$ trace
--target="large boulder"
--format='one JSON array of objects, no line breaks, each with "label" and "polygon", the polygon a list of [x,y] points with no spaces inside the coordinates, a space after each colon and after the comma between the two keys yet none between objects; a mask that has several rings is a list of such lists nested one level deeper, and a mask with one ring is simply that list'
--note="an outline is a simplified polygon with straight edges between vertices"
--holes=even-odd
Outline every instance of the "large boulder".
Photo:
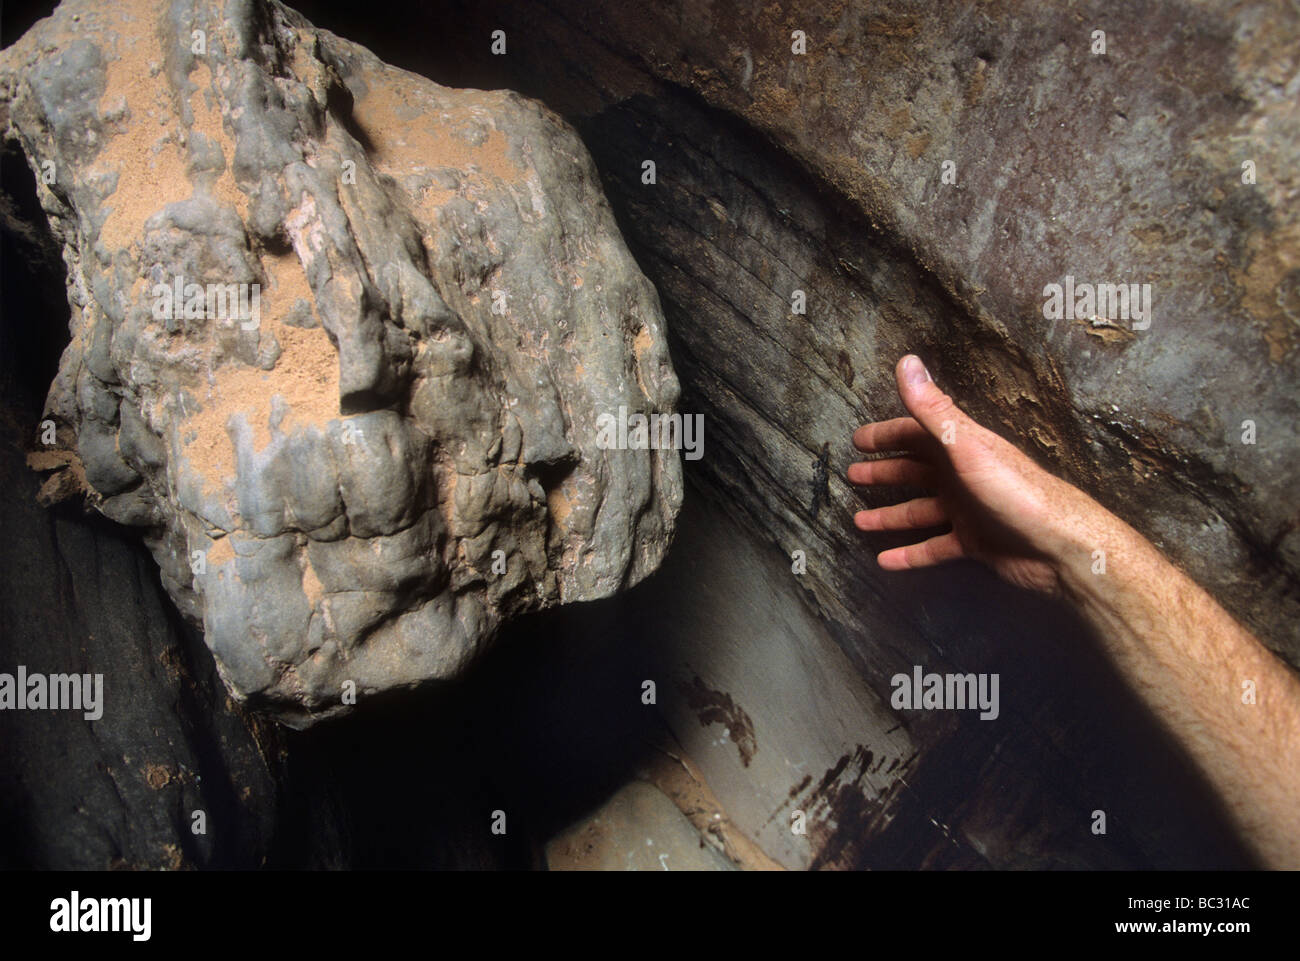
[{"label": "large boulder", "polygon": [[554,604],[605,597],[646,577],[665,553],[683,491],[677,450],[609,449],[603,419],[674,410],[678,394],[656,292],[625,250],[584,145],[557,115],[514,94],[450,89],[390,66],[272,1],[65,3],[0,56],[0,125],[26,154],[66,263],[71,335],[46,407],[55,440],[33,466],[57,471],[44,488],[47,500],[81,492],[104,516],[141,529],[180,611],[202,627],[224,681],[237,697],[298,726],[347,708],[359,696],[457,675],[509,617]]}]

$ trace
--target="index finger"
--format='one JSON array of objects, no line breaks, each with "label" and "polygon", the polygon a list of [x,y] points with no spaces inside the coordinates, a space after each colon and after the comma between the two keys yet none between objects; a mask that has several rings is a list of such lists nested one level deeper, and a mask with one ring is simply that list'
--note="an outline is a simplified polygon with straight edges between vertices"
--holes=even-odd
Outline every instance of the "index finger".
[{"label": "index finger", "polygon": [[899,450],[917,450],[928,446],[928,432],[913,417],[902,417],[863,425],[854,432],[852,440],[854,447],[865,453]]}]

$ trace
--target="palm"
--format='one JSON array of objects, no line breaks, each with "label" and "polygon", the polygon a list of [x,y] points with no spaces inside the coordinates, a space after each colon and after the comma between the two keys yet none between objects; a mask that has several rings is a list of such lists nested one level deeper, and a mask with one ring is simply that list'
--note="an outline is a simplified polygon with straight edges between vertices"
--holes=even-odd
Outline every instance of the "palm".
[{"label": "palm", "polygon": [[[883,508],[858,512],[855,521],[862,530],[901,531],[949,527],[947,531],[914,544],[881,552],[878,559],[883,569],[898,570],[922,567],[966,556],[987,563],[1003,579],[1022,588],[1050,593],[1060,590],[1056,570],[1031,543],[1032,532],[1041,524],[1046,510],[1042,471],[1010,444],[966,418],[953,408],[951,418],[941,423],[959,427],[951,432],[927,431],[915,418],[902,418],[866,425],[854,435],[854,444],[867,453],[904,452],[899,456],[856,464],[849,468],[849,481],[860,484],[902,484],[932,489],[934,495]],[[948,436],[943,444],[935,436]]]},{"label": "palm", "polygon": [[981,438],[981,442],[953,449],[931,449],[929,460],[933,473],[937,496],[962,556],[985,562],[1008,582],[1027,589],[1053,593],[1058,586],[1055,572],[1036,552],[1014,526],[1031,505],[1025,503],[1022,479],[1005,461],[1006,450],[999,450],[995,439]]}]

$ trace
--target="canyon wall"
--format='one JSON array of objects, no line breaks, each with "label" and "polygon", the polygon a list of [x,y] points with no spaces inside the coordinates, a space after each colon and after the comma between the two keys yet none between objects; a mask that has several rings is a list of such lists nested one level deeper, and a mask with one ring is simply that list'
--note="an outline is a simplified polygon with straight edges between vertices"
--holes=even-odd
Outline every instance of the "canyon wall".
[{"label": "canyon wall", "polygon": [[[915,350],[963,407],[1139,528],[1293,666],[1300,664],[1297,516],[1290,490],[1297,467],[1297,99],[1300,23],[1284,4],[972,5],[950,10],[910,3],[542,3],[395,3],[380,13],[313,1],[298,5],[309,20],[443,86],[517,91],[524,96],[438,90],[437,97],[476,104],[472,124],[507,138],[506,159],[539,164],[540,145],[595,162],[571,217],[576,231],[594,209],[601,249],[558,259],[581,273],[612,261],[652,345],[647,375],[637,324],[615,326],[623,349],[601,354],[644,410],[661,403],[704,418],[703,456],[678,475],[653,458],[654,481],[631,484],[612,575],[591,593],[555,591],[558,599],[619,595],[523,618],[488,668],[455,686],[427,685],[386,708],[300,735],[272,731],[280,819],[270,828],[272,859],[293,863],[519,865],[541,855],[474,835],[496,805],[520,813],[528,836],[545,841],[641,776],[661,718],[736,830],[785,868],[1050,867],[1233,867],[1249,864],[1189,763],[1098,655],[1093,638],[1064,608],[1008,587],[974,564],[899,575],[879,571],[873,555],[897,541],[853,529],[853,510],[885,502],[844,483],[855,426],[901,413],[891,373],[900,354]],[[376,173],[374,201],[411,209],[433,181],[409,185],[383,161],[438,111],[371,113],[357,78],[392,70],[351,45],[278,11],[263,69],[279,90],[307,89],[299,103],[339,154]],[[465,258],[493,248],[492,226],[458,235],[455,218],[502,205],[511,186],[474,189],[451,175],[436,185],[474,202],[403,246],[377,235],[363,271],[392,316],[410,278],[373,267],[387,257],[427,264],[449,311],[519,379],[564,338],[538,313],[512,345],[486,295],[473,311],[443,289],[464,290]],[[899,710],[890,705],[892,677],[916,669],[998,675],[999,715]],[[589,450],[546,458],[534,477],[544,492],[493,537],[550,516],[532,571],[574,572],[553,537],[565,472],[611,456]],[[1149,311],[1125,318],[1095,302],[1049,317],[1050,284],[1150,284]],[[387,792],[419,797],[444,815],[442,831],[375,823]],[[209,76],[182,57],[176,101],[221,104],[231,73]],[[588,341],[565,356],[560,408],[582,402]],[[99,417],[95,391],[61,392],[68,425]],[[233,708],[246,734],[231,734],[229,770],[257,740],[257,723]],[[521,255],[513,288],[526,288],[552,262]],[[268,227],[261,260],[300,256]],[[221,181],[222,164],[192,157],[186,175]],[[418,756],[401,743],[410,729],[438,732]],[[159,558],[170,593],[193,612],[166,555]],[[24,148],[36,158],[49,128],[30,120]],[[384,409],[374,385],[338,396]],[[369,370],[415,371],[395,353]],[[303,702],[271,685],[270,706]],[[552,110],[577,128],[582,144],[560,131]],[[65,357],[97,356],[75,338]],[[330,802],[303,803],[305,783]],[[293,72],[314,61],[318,80]],[[317,824],[320,846],[298,832]]]}]

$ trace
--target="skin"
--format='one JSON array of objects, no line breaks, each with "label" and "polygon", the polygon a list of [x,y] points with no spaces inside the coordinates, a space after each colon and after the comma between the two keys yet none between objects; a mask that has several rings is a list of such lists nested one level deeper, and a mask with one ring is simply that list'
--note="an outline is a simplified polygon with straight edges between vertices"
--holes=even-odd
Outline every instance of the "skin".
[{"label": "skin", "polygon": [[[981,560],[1011,584],[1063,598],[1078,607],[1123,675],[1188,752],[1218,792],[1244,840],[1267,867],[1300,869],[1300,679],[1140,534],[1087,495],[1039,467],[1016,447],[966,416],[933,381],[918,357],[902,357],[896,371],[899,393],[910,416],[864,425],[853,434],[853,444],[862,453],[894,455],[849,466],[847,478],[856,485],[908,484],[933,489],[934,496],[856,513],[854,523],[863,531],[949,530],[878,554],[879,566],[888,571],[906,571],[965,557]],[[1255,683],[1255,704],[1243,703],[1244,680]],[[1104,551],[1105,573],[1095,573],[1097,551]]]}]

